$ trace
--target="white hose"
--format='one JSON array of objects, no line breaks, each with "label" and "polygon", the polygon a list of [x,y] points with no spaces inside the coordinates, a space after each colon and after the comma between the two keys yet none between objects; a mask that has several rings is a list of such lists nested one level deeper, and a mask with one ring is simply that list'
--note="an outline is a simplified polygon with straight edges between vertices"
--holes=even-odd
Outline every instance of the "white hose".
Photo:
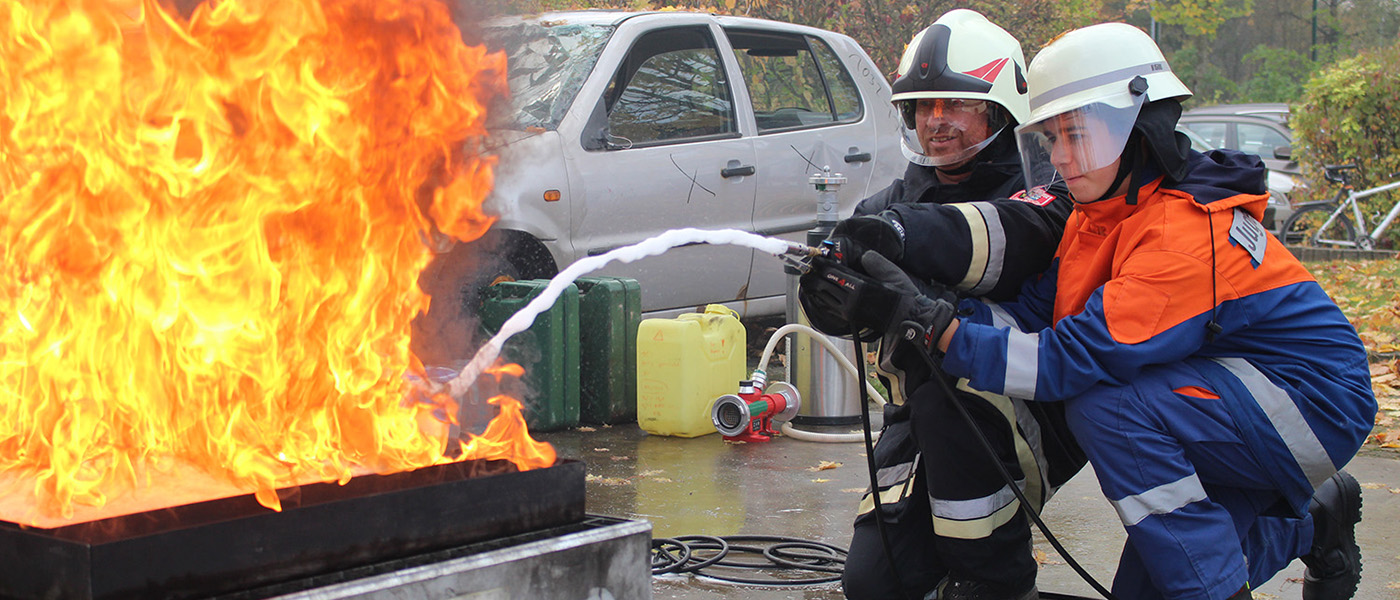
[{"label": "white hose", "polygon": [[[790,333],[801,333],[818,342],[832,354],[846,371],[859,379],[866,388],[870,396],[882,406],[886,404],[886,400],[867,379],[864,372],[858,369],[825,335],[806,325],[798,323],[790,323],[779,328],[770,338],[762,353],[756,372],[766,373],[767,365],[778,342]],[[864,433],[833,434],[802,431],[793,427],[790,422],[784,422],[780,429],[783,434],[798,440],[815,442],[840,443],[864,442]]]}]

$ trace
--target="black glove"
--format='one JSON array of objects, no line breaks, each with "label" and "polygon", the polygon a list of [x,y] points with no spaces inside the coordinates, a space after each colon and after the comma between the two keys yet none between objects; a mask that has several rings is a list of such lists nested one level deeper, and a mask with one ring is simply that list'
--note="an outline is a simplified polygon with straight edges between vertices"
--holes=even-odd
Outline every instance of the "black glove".
[{"label": "black glove", "polygon": [[941,335],[951,321],[957,297],[939,284],[926,284],[922,291],[909,276],[887,259],[875,252],[867,251],[860,262],[862,269],[876,269],[868,274],[826,257],[817,257],[811,262],[812,268],[800,278],[799,300],[810,323],[818,330],[829,335],[847,336],[858,330],[861,341],[873,341],[898,329],[902,332],[904,323],[911,322],[925,330],[937,326],[936,335]]},{"label": "black glove", "polygon": [[858,330],[857,337],[864,342],[870,342],[880,338],[890,324],[890,307],[902,300],[902,294],[873,280],[868,276],[829,258],[817,257],[812,260],[811,269],[801,277],[798,298],[809,323],[820,332],[833,336],[848,337]]},{"label": "black glove", "polygon": [[882,346],[888,345],[892,349],[897,344],[903,343],[912,344],[933,357],[942,356],[936,345],[957,315],[956,295],[940,285],[926,285],[922,292],[910,276],[883,256],[875,252],[866,252],[861,258],[862,267],[872,280],[899,294],[900,300],[889,308],[889,324],[882,339]]},{"label": "black glove", "polygon": [[891,261],[898,262],[903,257],[905,242],[904,227],[895,211],[886,210],[874,215],[866,215],[849,218],[838,223],[827,239],[831,257],[849,267],[862,270],[861,261],[864,254],[871,251],[878,253]]},{"label": "black glove", "polygon": [[881,282],[881,287],[901,291],[901,302],[892,312],[893,323],[882,337],[877,352],[877,371],[890,394],[891,405],[901,405],[914,395],[915,390],[934,377],[942,376],[939,366],[942,355],[936,345],[954,318],[957,296],[941,284],[933,283],[920,286],[899,268],[875,253],[868,253],[862,260],[871,280]]}]

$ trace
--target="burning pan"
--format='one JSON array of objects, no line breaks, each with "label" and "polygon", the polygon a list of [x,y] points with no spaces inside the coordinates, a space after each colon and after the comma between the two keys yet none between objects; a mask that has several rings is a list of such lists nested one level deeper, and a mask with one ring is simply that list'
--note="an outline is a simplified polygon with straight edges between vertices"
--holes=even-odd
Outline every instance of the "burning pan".
[{"label": "burning pan", "polygon": [[250,494],[49,529],[30,528],[0,521],[0,599],[198,598],[365,565],[503,536],[578,522],[584,519],[585,468],[582,462],[561,460],[552,467],[520,472],[507,461],[466,461],[384,476],[358,476],[342,487],[331,482],[281,490],[283,512],[273,512],[259,505]]}]

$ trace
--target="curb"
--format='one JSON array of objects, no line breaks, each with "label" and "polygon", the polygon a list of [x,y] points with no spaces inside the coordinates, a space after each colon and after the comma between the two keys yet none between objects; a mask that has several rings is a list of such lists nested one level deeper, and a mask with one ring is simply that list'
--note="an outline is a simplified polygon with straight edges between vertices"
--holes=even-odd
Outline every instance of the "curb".
[{"label": "curb", "polygon": [[1393,250],[1361,250],[1307,247],[1299,246],[1285,246],[1295,257],[1304,262],[1314,262],[1338,260],[1380,260],[1400,258],[1400,252]]}]

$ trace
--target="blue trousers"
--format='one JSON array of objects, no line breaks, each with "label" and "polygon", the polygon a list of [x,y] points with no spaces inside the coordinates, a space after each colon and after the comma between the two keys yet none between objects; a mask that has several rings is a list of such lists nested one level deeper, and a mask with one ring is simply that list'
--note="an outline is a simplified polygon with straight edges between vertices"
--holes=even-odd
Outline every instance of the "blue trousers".
[{"label": "blue trousers", "polygon": [[1125,385],[1100,385],[1066,403],[1068,425],[1093,466],[1104,494],[1116,506],[1128,535],[1113,585],[1113,593],[1122,600],[1224,600],[1248,583],[1261,584],[1311,548],[1313,521],[1290,510],[1259,458],[1243,440],[1230,410],[1219,396],[1219,388],[1185,363],[1150,367]]}]

